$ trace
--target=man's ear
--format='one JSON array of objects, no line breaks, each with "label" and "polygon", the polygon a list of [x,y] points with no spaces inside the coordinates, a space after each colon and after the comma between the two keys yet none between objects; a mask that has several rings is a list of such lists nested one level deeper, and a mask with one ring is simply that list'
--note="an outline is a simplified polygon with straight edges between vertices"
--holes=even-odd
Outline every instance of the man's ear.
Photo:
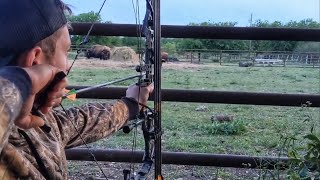
[{"label": "man's ear", "polygon": [[42,47],[36,46],[35,47],[30,50],[29,50],[22,55],[19,59],[18,64],[18,66],[27,67],[34,66],[32,65],[42,64],[43,56],[43,52],[41,48]]}]

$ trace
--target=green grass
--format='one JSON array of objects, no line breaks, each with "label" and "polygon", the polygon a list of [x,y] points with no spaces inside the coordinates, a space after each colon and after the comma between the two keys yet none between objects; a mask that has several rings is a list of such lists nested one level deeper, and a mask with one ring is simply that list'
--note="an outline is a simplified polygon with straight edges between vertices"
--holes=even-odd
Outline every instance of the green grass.
[{"label": "green grass", "polygon": [[[319,128],[319,108],[286,107],[245,105],[211,104],[197,103],[163,102],[162,109],[162,121],[164,133],[163,138],[163,150],[165,151],[232,154],[273,156],[277,156],[282,150],[282,136],[300,136],[309,131],[312,123],[317,123]],[[163,69],[162,88],[168,88],[210,90],[242,91],[263,92],[292,93],[310,93],[317,94],[320,90],[320,76],[319,69],[313,68],[256,67],[244,68],[229,66],[214,66],[210,67],[206,66],[199,66],[199,68],[195,68]],[[108,68],[102,69],[76,69],[70,74],[69,81],[71,85],[92,85],[121,78],[136,73],[131,69],[122,69],[116,70]],[[93,144],[96,147],[110,148],[131,149],[132,143],[132,135],[128,135],[121,132],[118,132],[110,137]],[[210,117],[217,114],[226,114],[235,116],[233,124],[212,124]],[[140,131],[138,134],[138,149],[143,147],[142,135]],[[195,109],[200,106],[207,106],[207,111],[202,112]],[[134,80],[117,85],[126,86],[135,82]],[[93,100],[79,100],[74,105],[83,103]]]},{"label": "green grass", "polygon": [[300,92],[311,93],[315,93],[319,92],[319,72],[315,69],[308,68],[304,69],[300,68],[265,67],[259,67],[245,68],[230,66],[221,67],[203,68],[197,69],[171,70],[164,70],[163,85],[164,88],[173,88],[194,89],[217,90],[247,91],[271,92],[296,93]]}]

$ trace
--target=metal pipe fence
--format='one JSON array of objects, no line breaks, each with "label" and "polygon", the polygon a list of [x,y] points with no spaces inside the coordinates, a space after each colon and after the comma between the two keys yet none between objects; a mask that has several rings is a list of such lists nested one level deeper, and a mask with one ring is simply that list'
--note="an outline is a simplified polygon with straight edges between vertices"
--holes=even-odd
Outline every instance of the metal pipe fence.
[{"label": "metal pipe fence", "polygon": [[[162,37],[173,38],[221,39],[256,40],[315,41],[320,41],[320,29],[273,28],[234,27],[187,26],[162,25],[161,29]],[[320,107],[320,96],[313,94],[291,94],[269,93],[241,92],[211,91],[183,90],[175,89],[162,89],[162,101],[168,101],[191,102],[215,103],[238,104],[270,105],[283,106],[301,106],[306,103],[310,102],[312,107]],[[207,166],[235,167],[246,168],[256,168],[265,167],[273,169],[276,166],[286,168],[287,158],[237,156],[238,155],[221,155],[207,154],[183,153],[163,152],[163,163],[168,164],[196,165]],[[96,23],[93,29],[91,35],[102,36],[120,36],[137,37],[137,25],[129,24],[110,24]],[[125,93],[126,88],[100,88],[93,91],[79,94],[78,98],[115,99],[122,97]],[[131,151],[105,150],[94,150],[97,159],[101,161],[128,162],[131,157]],[[79,148],[66,150],[68,160],[82,160],[91,161],[87,151]],[[73,28],[72,35],[86,35],[92,23],[72,23]],[[140,162],[144,153],[139,151],[134,154],[134,161]],[[83,88],[80,86],[73,86],[69,88]]]}]

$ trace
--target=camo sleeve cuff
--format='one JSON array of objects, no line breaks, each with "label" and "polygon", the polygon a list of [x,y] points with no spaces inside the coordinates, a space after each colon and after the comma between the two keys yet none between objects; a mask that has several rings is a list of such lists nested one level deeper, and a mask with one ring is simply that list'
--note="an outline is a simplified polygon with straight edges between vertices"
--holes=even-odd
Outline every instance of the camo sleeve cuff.
[{"label": "camo sleeve cuff", "polygon": [[124,97],[120,99],[127,105],[127,106],[129,110],[129,120],[135,119],[139,111],[139,108],[138,103],[134,98]]}]

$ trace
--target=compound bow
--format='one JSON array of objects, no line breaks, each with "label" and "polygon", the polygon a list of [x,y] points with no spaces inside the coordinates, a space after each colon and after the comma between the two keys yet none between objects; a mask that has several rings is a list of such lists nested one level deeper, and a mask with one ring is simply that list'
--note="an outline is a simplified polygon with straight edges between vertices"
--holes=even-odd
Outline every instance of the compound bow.
[{"label": "compound bow", "polygon": [[124,170],[124,179],[127,180],[133,179],[138,180],[146,179],[150,172],[153,163],[155,167],[154,178],[159,180],[163,179],[161,169],[161,137],[162,133],[161,126],[161,71],[160,44],[160,39],[161,35],[160,28],[160,0],[146,0],[146,13],[143,21],[142,32],[146,39],[145,44],[145,58],[144,63],[137,67],[136,70],[141,73],[143,72],[146,74],[139,80],[138,87],[147,86],[154,82],[155,86],[154,110],[146,106],[147,109],[141,112],[138,117],[137,120],[123,127],[124,133],[129,133],[131,129],[140,125],[144,136],[145,150],[142,165],[138,172],[132,175],[130,170]]},{"label": "compound bow", "polygon": [[[140,87],[147,86],[154,82],[154,92],[155,96],[154,101],[154,110],[145,105],[143,105],[146,109],[140,112],[136,120],[131,122],[123,127],[123,132],[128,133],[139,125],[141,125],[145,144],[145,151],[143,159],[143,164],[136,174],[130,170],[124,170],[124,179],[127,180],[133,179],[138,180],[146,179],[148,176],[153,165],[155,170],[154,174],[155,179],[159,180],[163,180],[161,168],[162,163],[161,152],[161,137],[162,133],[161,126],[161,69],[160,46],[161,31],[160,28],[160,0],[146,0],[146,12],[142,28],[139,26],[137,34],[141,37],[141,32],[145,37],[145,57],[144,62],[140,61],[140,65],[136,67],[136,72],[140,72],[139,81],[137,84]],[[80,44],[71,67],[68,72],[69,73],[74,63],[78,56],[83,50],[83,45],[89,42],[89,36],[95,23],[92,24],[87,34],[84,39]],[[107,177],[98,163],[94,155],[80,135],[80,137],[104,176],[107,180]],[[81,91],[87,91],[111,84],[112,83],[105,83]],[[104,1],[98,13],[99,15],[106,1]],[[123,78],[121,81],[124,80],[137,77],[136,75],[128,78]],[[119,81],[113,81],[116,82],[121,82]],[[62,109],[64,109],[62,105]]]}]

